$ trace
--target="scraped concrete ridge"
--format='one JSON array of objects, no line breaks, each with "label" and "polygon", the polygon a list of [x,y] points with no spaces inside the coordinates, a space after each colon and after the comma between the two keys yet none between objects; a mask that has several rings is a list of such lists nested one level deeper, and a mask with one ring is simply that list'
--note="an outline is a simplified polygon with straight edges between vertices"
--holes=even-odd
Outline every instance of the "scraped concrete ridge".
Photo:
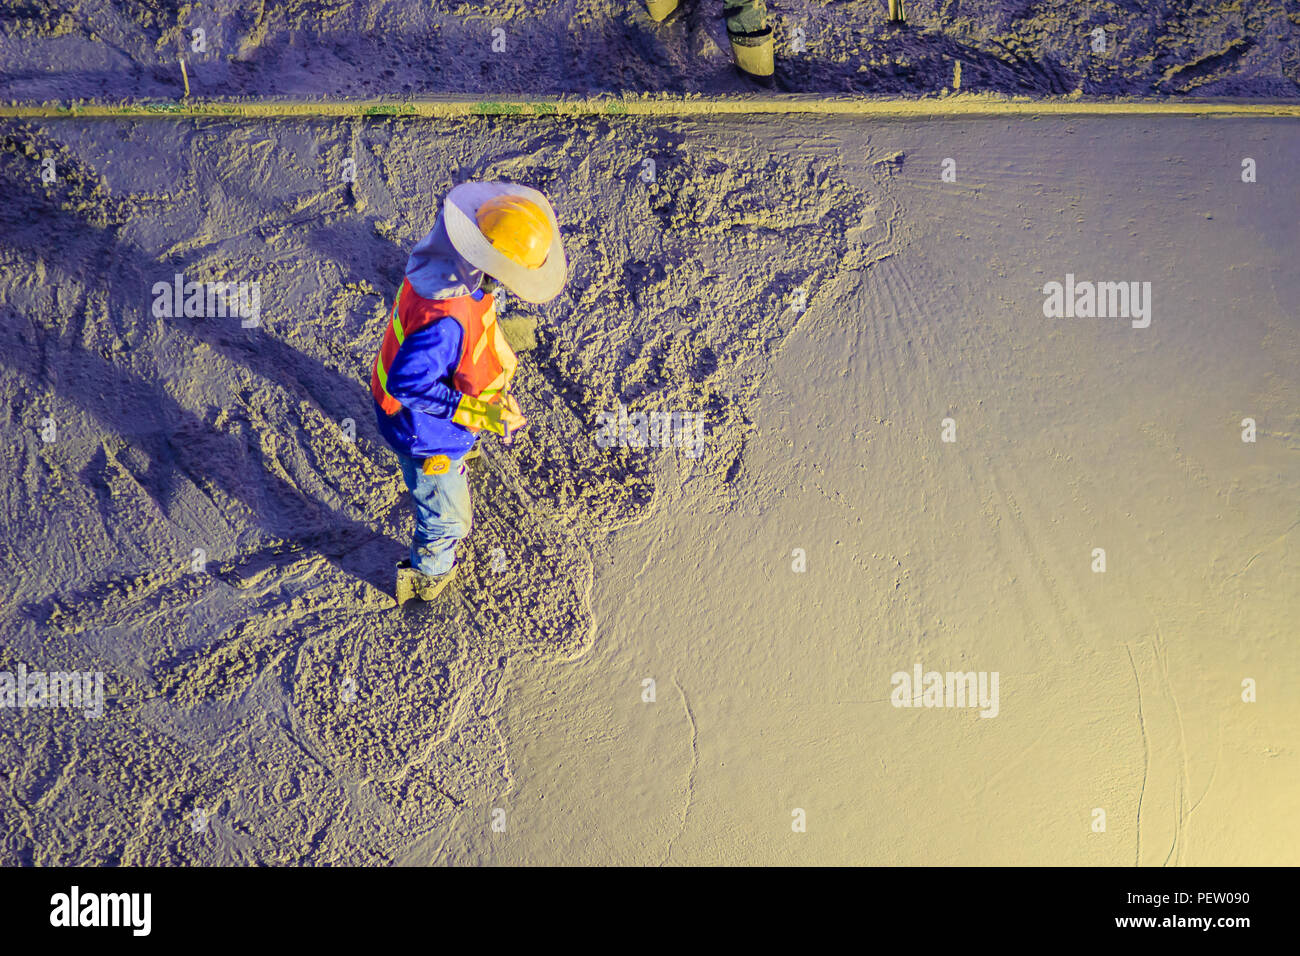
[{"label": "scraped concrete ridge", "polygon": [[0,118],[62,118],[215,117],[262,119],[353,116],[442,118],[476,116],[596,116],[639,115],[663,117],[806,114],[873,117],[940,118],[992,116],[1064,116],[1167,115],[1241,117],[1283,116],[1300,117],[1300,102],[1216,101],[1153,99],[1092,100],[1070,97],[1029,99],[974,94],[924,98],[873,98],[790,95],[759,97],[711,96],[646,96],[495,98],[438,97],[397,101],[348,99],[153,101],[114,103],[86,102],[0,105]]}]

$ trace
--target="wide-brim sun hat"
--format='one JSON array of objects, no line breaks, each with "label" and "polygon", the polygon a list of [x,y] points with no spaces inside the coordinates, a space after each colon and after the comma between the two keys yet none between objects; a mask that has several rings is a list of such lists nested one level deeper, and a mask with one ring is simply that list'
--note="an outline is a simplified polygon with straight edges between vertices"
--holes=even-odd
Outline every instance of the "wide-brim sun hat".
[{"label": "wide-brim sun hat", "polygon": [[[563,288],[567,275],[567,264],[560,236],[559,225],[553,208],[541,192],[520,184],[500,182],[470,182],[453,187],[444,200],[444,221],[448,236],[456,250],[470,265],[491,275],[512,292],[528,302],[539,304],[555,298]],[[552,226],[552,242],[541,267],[531,269],[505,255],[493,246],[480,230],[477,220],[479,208],[491,198],[508,195],[527,199],[544,211]]]}]

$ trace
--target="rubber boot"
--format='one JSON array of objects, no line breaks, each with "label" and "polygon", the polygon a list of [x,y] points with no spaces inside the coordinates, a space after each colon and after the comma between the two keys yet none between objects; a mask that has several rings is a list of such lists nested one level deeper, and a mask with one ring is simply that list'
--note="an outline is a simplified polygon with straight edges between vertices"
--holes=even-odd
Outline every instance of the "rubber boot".
[{"label": "rubber boot", "polygon": [[428,602],[434,599],[456,576],[457,566],[453,566],[447,573],[434,576],[426,575],[412,568],[410,561],[405,559],[397,564],[396,603],[400,606],[415,598]]},{"label": "rubber boot", "polygon": [[769,86],[774,72],[774,40],[771,27],[755,33],[745,34],[728,33],[737,68],[745,74]]},{"label": "rubber boot", "polygon": [[455,579],[457,572],[457,566],[453,566],[450,570],[440,575],[433,576],[417,573],[414,585],[415,596],[426,603],[432,601]]},{"label": "rubber boot", "polygon": [[646,0],[647,11],[652,19],[658,22],[661,22],[674,12],[679,6],[680,0]]},{"label": "rubber boot", "polygon": [[398,606],[402,606],[415,597],[414,583],[418,573],[412,568],[409,559],[404,559],[396,565],[396,575],[395,599]]}]

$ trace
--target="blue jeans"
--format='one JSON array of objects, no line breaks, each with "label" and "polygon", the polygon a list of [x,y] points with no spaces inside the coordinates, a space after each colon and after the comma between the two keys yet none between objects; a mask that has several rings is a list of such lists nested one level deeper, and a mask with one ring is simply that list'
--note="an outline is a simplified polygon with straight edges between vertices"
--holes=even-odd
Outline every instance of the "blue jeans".
[{"label": "blue jeans", "polygon": [[423,460],[398,453],[402,475],[411,495],[415,519],[415,528],[410,553],[411,567],[425,574],[436,575],[446,573],[455,564],[455,545],[471,531],[472,511],[466,465],[463,459],[452,459],[448,473],[439,475],[424,474],[422,468]]}]

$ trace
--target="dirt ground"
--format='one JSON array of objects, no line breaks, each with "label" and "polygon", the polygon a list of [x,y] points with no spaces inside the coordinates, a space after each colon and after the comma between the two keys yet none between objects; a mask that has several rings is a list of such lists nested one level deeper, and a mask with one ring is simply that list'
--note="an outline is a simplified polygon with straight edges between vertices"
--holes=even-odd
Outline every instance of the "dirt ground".
[{"label": "dirt ground", "polygon": [[[599,91],[741,92],[753,88],[732,70],[719,0],[685,0],[679,13],[662,25],[653,23],[637,0],[431,0],[423,3],[332,0],[181,2],[177,0],[21,0],[0,13],[0,99],[178,98],[185,89],[177,61],[183,54],[195,96],[412,96],[439,93],[587,93]],[[926,95],[954,87],[955,66],[961,64],[961,90],[1029,95],[1297,97],[1300,93],[1300,3],[1295,0],[1082,0],[906,0],[907,26],[889,24],[887,0],[767,0],[780,66],[778,88],[786,91]],[[194,29],[204,30],[204,52],[194,51]],[[1104,47],[1095,50],[1095,30],[1104,32]]]},{"label": "dirt ground", "polygon": [[[853,863],[1289,863],[1297,861],[1296,610],[1300,334],[1295,120],[1160,118],[885,121],[783,116],[758,119],[582,118],[0,122],[0,411],[4,423],[0,667],[104,672],[105,714],[0,708],[0,861],[6,864]],[[636,4],[566,2],[408,5],[293,2],[258,17],[252,4],[31,3],[5,12],[0,99],[177,98],[181,36],[204,23],[211,54],[189,59],[190,84],[204,96],[569,92],[635,89],[743,93],[708,4],[655,28]],[[472,472],[476,523],[451,597],[433,608],[393,608],[389,594],[411,521],[393,457],[376,438],[366,378],[405,259],[453,183],[490,178],[530,183],[558,209],[572,273],[562,296],[542,308],[508,301],[503,316],[537,327],[515,388],[532,424],[510,448],[491,441]],[[884,3],[774,4],[786,90],[937,94],[961,61],[963,92],[1295,98],[1297,4],[984,4],[912,2],[906,31],[885,24]],[[891,674],[924,668],[1000,673],[1000,713],[891,707]],[[1065,278],[1151,282],[1152,320],[1045,318],[1042,287]],[[261,284],[261,319],[156,317],[153,289],[175,276]],[[704,451],[600,447],[596,416],[622,407],[703,415]],[[1095,24],[1115,38],[1104,63],[1087,51]],[[493,60],[490,31],[501,22],[513,55]]]}]

